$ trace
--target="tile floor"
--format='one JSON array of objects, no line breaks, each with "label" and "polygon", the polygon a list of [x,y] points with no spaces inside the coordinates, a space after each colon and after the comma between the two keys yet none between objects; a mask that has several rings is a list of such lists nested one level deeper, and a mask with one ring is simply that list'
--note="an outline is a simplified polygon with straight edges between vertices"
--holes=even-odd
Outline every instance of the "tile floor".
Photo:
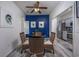
[{"label": "tile floor", "polygon": [[[74,52],[72,51],[72,45],[64,41],[59,39],[57,41],[54,47],[55,47],[55,54],[53,54],[53,52],[52,53],[49,53],[49,52],[45,52],[44,56],[43,57],[71,57],[72,56],[72,52]],[[28,55],[28,53],[23,53],[21,54],[19,51],[15,50],[6,57],[36,57],[36,55],[32,55],[30,56],[30,55]],[[29,51],[29,49],[26,50]],[[52,50],[51,51],[52,51]]]}]

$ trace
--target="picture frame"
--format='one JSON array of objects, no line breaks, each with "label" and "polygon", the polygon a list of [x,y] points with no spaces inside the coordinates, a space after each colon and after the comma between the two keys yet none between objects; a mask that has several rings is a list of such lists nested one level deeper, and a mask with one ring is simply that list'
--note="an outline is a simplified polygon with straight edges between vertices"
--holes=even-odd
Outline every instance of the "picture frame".
[{"label": "picture frame", "polygon": [[35,21],[31,21],[31,28],[36,28],[36,22]]},{"label": "picture frame", "polygon": [[39,28],[44,28],[44,21],[39,21]]},{"label": "picture frame", "polygon": [[0,27],[4,28],[8,28],[13,27],[13,20],[11,12],[5,9],[0,7]]}]

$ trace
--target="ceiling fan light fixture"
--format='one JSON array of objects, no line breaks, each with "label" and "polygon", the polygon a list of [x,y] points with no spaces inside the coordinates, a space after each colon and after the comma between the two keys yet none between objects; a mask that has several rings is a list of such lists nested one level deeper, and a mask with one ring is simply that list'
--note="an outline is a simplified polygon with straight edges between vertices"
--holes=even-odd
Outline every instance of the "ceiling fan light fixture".
[{"label": "ceiling fan light fixture", "polygon": [[34,11],[37,12],[41,9],[38,8],[35,8]]},{"label": "ceiling fan light fixture", "polygon": [[39,6],[40,2],[38,1],[32,6],[26,6],[26,8],[32,8],[32,9],[31,13],[35,12],[41,14],[41,10],[43,9],[47,9],[47,7],[45,7]]}]

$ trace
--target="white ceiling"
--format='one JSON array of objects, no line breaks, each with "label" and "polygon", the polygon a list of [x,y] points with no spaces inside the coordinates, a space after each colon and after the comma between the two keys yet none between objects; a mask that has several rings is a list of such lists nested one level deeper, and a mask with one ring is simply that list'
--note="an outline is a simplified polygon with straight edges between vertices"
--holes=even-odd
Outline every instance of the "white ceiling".
[{"label": "white ceiling", "polygon": [[[53,10],[58,4],[59,3],[61,2],[58,1],[40,1],[40,6],[44,7],[42,6],[46,7],[45,6],[49,8],[45,10],[44,9],[40,11],[43,12],[40,14],[50,14]],[[16,5],[21,8],[24,12],[26,14],[39,14],[37,13],[33,12],[35,13],[30,13],[32,9],[30,8],[25,8],[25,6],[33,6],[34,5],[36,1],[15,1]]]}]

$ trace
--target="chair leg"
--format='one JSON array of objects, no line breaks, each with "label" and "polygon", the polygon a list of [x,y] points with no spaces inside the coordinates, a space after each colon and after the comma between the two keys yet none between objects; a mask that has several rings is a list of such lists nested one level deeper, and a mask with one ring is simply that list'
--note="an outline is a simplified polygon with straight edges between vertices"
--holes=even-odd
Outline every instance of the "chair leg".
[{"label": "chair leg", "polygon": [[24,52],[26,52],[26,50],[22,48],[21,50],[21,54]]},{"label": "chair leg", "polygon": [[51,48],[47,48],[46,50],[45,48],[45,52],[47,52],[52,53],[51,49],[50,51]]},{"label": "chair leg", "polygon": [[23,49],[21,49],[21,55],[23,53]]},{"label": "chair leg", "polygon": [[34,54],[30,53],[32,52],[27,51],[24,52],[28,54],[27,57],[29,57]]},{"label": "chair leg", "polygon": [[53,47],[53,55],[54,53],[54,45]]},{"label": "chair leg", "polygon": [[45,53],[46,52],[42,52],[35,55],[38,57],[43,57]]}]

